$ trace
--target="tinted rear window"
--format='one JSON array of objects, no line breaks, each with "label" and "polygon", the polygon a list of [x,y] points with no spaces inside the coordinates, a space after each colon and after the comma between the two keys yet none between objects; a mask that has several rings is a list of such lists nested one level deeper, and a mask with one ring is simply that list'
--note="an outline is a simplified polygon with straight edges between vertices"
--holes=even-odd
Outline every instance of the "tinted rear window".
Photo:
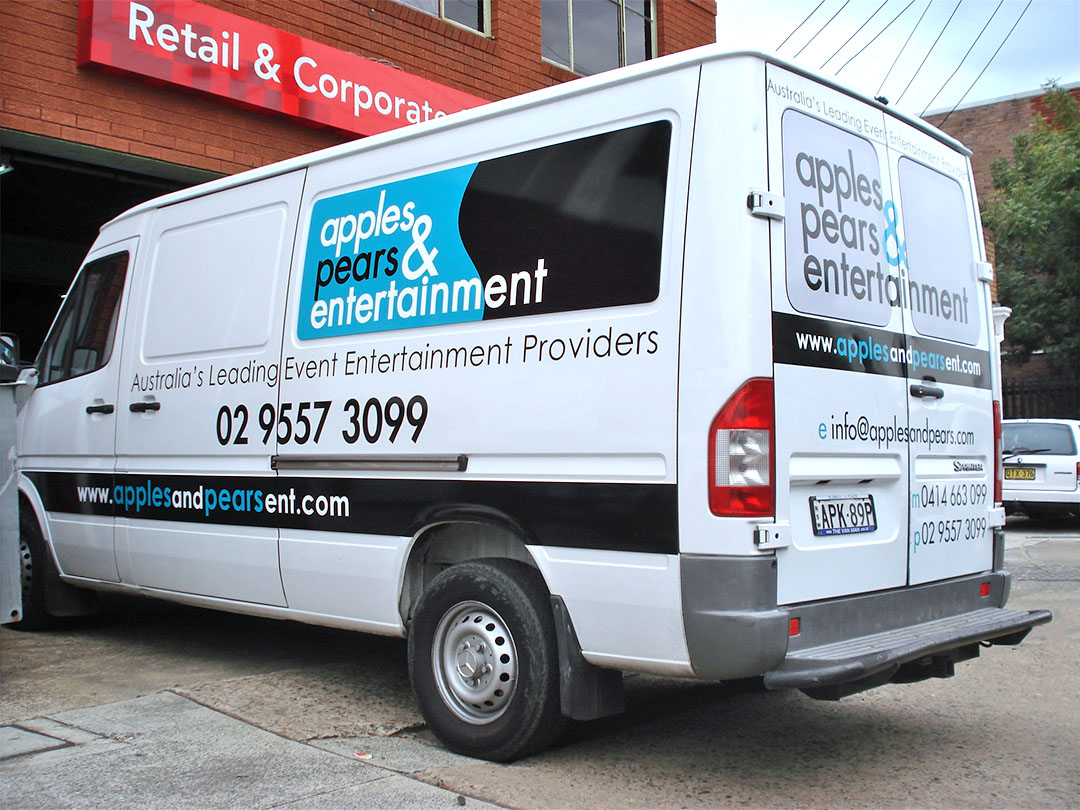
[{"label": "tinted rear window", "polygon": [[789,302],[799,312],[879,326],[888,325],[894,314],[886,291],[888,271],[883,252],[882,213],[886,194],[882,181],[879,152],[870,140],[789,108],[782,116],[785,198],[787,209],[786,246],[786,283]]},{"label": "tinted rear window", "polygon": [[909,264],[905,296],[916,329],[920,334],[975,345],[980,338],[981,324],[978,289],[974,269],[974,257],[964,192],[955,179],[907,158],[899,160],[899,184],[905,231],[904,253]]},{"label": "tinted rear window", "polygon": [[1076,446],[1072,430],[1067,425],[1043,424],[1004,424],[1003,429],[1003,446],[1005,453],[1040,453],[1060,455],[1076,455]]}]

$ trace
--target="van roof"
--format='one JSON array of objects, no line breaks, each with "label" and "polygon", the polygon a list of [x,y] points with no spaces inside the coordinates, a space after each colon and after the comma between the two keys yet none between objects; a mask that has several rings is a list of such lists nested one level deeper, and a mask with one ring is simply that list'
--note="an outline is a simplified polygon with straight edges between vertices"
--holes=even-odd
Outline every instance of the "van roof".
[{"label": "van roof", "polygon": [[921,119],[898,111],[830,79],[816,74],[773,54],[761,51],[727,51],[716,45],[707,45],[648,61],[601,73],[464,110],[445,117],[403,127],[284,160],[170,193],[138,205],[117,216],[106,225],[152,210],[218,191],[242,185],[373,149],[383,145],[407,141],[433,131],[450,129],[518,109],[522,109],[562,97],[571,97],[626,83],[643,77],[659,75],[711,62],[743,57],[754,57],[785,68],[854,97],[926,133],[967,156],[972,154],[965,146]]}]

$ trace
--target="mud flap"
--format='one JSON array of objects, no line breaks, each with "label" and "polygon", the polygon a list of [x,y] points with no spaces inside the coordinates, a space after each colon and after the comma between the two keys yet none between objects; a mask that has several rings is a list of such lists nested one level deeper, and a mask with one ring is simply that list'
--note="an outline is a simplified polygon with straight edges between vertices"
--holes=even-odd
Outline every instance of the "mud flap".
[{"label": "mud flap", "polygon": [[561,711],[564,716],[576,720],[590,720],[623,713],[625,707],[622,675],[620,671],[599,668],[586,661],[582,655],[579,642],[570,617],[562,597],[552,595],[551,600],[557,635],[560,676]]}]

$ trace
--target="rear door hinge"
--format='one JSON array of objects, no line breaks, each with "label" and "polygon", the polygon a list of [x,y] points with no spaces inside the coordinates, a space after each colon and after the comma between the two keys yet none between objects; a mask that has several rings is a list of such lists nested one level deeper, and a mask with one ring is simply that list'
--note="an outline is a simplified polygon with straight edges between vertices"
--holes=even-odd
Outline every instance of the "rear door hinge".
[{"label": "rear door hinge", "polygon": [[755,544],[759,550],[773,550],[790,546],[790,525],[786,523],[776,523],[772,524],[761,524],[755,527],[754,534]]},{"label": "rear door hinge", "polygon": [[747,198],[747,206],[752,216],[770,219],[783,220],[785,216],[785,205],[783,196],[759,189],[751,189]]}]

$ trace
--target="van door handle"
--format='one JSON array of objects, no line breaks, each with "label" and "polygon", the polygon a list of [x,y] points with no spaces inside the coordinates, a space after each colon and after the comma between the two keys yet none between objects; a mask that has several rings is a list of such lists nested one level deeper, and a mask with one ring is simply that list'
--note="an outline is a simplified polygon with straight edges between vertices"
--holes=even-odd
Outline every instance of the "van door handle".
[{"label": "van door handle", "polygon": [[112,414],[114,411],[114,405],[110,404],[101,404],[88,406],[85,408],[87,414]]},{"label": "van door handle", "polygon": [[162,403],[155,401],[141,401],[132,403],[129,406],[129,411],[137,413],[160,410]]},{"label": "van door handle", "polygon": [[938,399],[943,398],[945,394],[944,390],[935,386],[919,384],[914,384],[910,386],[910,392],[912,396],[923,398],[924,397],[930,397]]}]

